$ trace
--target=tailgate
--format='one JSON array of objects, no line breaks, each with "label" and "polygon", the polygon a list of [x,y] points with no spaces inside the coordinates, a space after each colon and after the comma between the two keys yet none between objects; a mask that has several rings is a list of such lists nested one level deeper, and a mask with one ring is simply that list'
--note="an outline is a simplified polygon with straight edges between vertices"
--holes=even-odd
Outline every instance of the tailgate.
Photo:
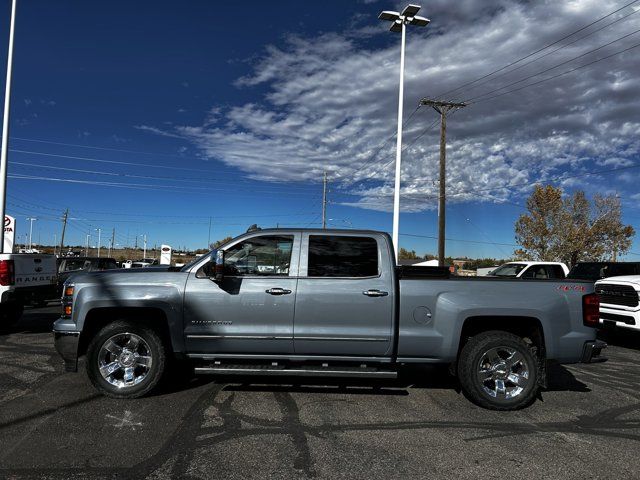
[{"label": "tailgate", "polygon": [[10,257],[14,260],[15,274],[15,287],[48,285],[57,283],[56,258],[54,255],[39,254],[15,254]]}]

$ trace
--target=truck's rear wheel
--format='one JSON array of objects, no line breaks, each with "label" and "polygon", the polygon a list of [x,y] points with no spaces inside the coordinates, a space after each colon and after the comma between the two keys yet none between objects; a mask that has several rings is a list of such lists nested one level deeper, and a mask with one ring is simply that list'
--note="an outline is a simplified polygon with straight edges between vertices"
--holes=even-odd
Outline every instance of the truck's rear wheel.
[{"label": "truck's rear wheel", "polygon": [[88,346],[86,367],[89,378],[95,387],[104,395],[115,398],[137,398],[145,395],[157,386],[165,370],[166,354],[164,343],[158,334],[151,328],[125,321],[115,321],[101,329]]},{"label": "truck's rear wheel", "polygon": [[460,355],[458,365],[458,374],[463,391],[473,402],[482,407],[495,410],[513,410],[525,407],[533,401],[538,390],[538,362],[530,347],[522,338],[504,331],[488,331],[472,337],[464,347]]}]

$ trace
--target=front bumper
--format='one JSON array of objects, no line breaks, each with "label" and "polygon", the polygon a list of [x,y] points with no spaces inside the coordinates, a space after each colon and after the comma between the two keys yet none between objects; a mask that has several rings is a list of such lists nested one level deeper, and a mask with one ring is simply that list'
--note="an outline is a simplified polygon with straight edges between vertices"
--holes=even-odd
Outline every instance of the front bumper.
[{"label": "front bumper", "polygon": [[607,343],[599,340],[595,340],[586,342],[583,349],[583,353],[581,361],[583,363],[592,363],[606,361],[606,357],[601,357],[601,353],[603,349],[607,348]]},{"label": "front bumper", "polygon": [[640,309],[621,306],[616,306],[605,304],[600,304],[600,321],[602,326],[607,327],[619,327],[640,330]]},{"label": "front bumper", "polygon": [[78,349],[80,332],[75,330],[76,325],[66,318],[62,318],[54,323],[53,330],[55,347],[57,351],[64,360],[65,371],[70,372],[77,372]]}]

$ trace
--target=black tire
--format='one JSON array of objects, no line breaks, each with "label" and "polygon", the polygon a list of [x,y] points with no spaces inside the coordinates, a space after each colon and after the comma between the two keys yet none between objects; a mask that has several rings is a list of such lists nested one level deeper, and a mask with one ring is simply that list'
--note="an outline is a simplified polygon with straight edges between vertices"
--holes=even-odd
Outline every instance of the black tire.
[{"label": "black tire", "polygon": [[458,360],[458,375],[463,393],[476,404],[484,408],[503,411],[524,408],[533,402],[539,389],[539,363],[530,346],[521,338],[505,331],[487,331],[472,337],[463,348]]},{"label": "black tire", "polygon": [[[112,398],[129,399],[142,397],[152,391],[158,384],[164,375],[167,361],[167,355],[166,346],[161,337],[154,329],[125,320],[119,320],[111,323],[102,328],[94,337],[87,348],[86,368],[89,379],[98,391],[104,395]],[[102,348],[112,340],[118,346],[133,335],[141,340],[135,348],[128,348],[128,341],[120,351],[127,357],[121,362],[122,357]],[[118,378],[121,372],[123,377],[127,365],[135,371],[141,378],[136,377],[136,383],[128,383],[125,378]],[[101,364],[105,367],[111,364],[123,365],[108,376],[111,382],[103,376],[100,369]],[[150,367],[145,367],[137,363],[128,365],[135,353],[140,358],[151,358]],[[123,385],[118,386],[112,382],[118,382]]]}]

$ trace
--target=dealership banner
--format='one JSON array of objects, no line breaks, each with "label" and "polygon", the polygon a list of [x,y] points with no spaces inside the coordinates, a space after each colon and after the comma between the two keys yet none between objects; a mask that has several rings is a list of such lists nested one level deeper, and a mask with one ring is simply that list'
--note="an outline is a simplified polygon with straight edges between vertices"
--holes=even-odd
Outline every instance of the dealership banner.
[{"label": "dealership banner", "polygon": [[161,247],[160,264],[163,265],[170,265],[171,263],[172,249],[169,245],[162,245]]},{"label": "dealership banner", "polygon": [[5,214],[4,225],[4,238],[3,253],[13,253],[15,233],[16,225],[14,217]]}]

